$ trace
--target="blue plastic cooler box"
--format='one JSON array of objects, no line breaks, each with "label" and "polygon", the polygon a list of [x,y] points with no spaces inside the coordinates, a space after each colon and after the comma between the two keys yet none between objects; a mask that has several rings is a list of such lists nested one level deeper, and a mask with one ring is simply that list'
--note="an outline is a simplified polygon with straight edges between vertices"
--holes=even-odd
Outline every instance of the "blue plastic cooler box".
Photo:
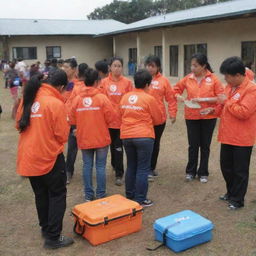
[{"label": "blue plastic cooler box", "polygon": [[175,252],[179,252],[200,244],[210,241],[212,238],[212,232],[213,226],[212,222],[196,213],[190,210],[186,210],[156,220],[154,224],[155,239],[163,243]]}]

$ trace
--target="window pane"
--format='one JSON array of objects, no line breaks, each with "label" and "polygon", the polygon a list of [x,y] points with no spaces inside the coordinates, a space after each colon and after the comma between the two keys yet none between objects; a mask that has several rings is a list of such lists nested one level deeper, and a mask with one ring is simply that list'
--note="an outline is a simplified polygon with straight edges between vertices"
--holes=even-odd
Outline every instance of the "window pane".
[{"label": "window pane", "polygon": [[162,46],[155,46],[154,49],[154,55],[159,57],[162,64]]},{"label": "window pane", "polygon": [[170,46],[170,76],[178,76],[178,46]]},{"label": "window pane", "polygon": [[201,53],[207,56],[207,44],[198,44],[197,47],[197,53]]},{"label": "window pane", "polygon": [[190,73],[191,71],[191,67],[190,69],[191,64],[190,61],[191,63],[191,58],[194,53],[195,55],[196,49],[196,45],[185,45],[184,48],[184,75],[186,75]]},{"label": "window pane", "polygon": [[53,47],[53,57],[56,58],[60,58],[61,54],[61,52],[60,47]]},{"label": "window pane", "polygon": [[256,62],[256,42],[254,41],[250,42],[242,42],[242,56],[241,56],[243,61],[245,65],[252,64],[252,69],[255,73],[256,69],[255,70]]}]

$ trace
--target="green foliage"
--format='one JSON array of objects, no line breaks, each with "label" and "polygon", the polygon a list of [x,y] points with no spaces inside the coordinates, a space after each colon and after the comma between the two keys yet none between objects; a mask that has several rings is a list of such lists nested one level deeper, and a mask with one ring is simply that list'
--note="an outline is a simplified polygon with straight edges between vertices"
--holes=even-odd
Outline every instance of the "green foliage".
[{"label": "green foliage", "polygon": [[110,4],[106,5],[101,8],[96,8],[92,13],[87,16],[89,20],[102,19],[113,19],[125,23],[130,23],[147,18],[148,17],[164,14],[176,11],[181,10],[192,8],[205,5],[212,4],[219,2],[230,1],[228,0],[154,0],[156,1],[150,0],[137,0],[123,1],[115,0]]}]

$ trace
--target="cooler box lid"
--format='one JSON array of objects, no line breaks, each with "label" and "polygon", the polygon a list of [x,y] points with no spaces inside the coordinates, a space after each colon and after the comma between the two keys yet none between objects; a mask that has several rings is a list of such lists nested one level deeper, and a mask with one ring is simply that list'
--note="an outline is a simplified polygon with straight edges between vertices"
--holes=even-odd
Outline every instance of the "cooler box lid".
[{"label": "cooler box lid", "polygon": [[143,207],[136,202],[128,199],[120,195],[115,195],[85,203],[77,205],[73,208],[72,213],[75,216],[80,219],[85,223],[92,226],[95,226],[103,224],[108,224],[108,222],[122,218],[128,216],[135,216],[139,212],[143,212]]},{"label": "cooler box lid", "polygon": [[[166,236],[174,240],[178,241],[186,239],[213,229],[214,226],[211,221],[190,210],[185,210],[174,214],[170,215],[156,220],[154,224],[154,229],[162,233],[166,232]],[[166,229],[168,229],[167,233]]]}]

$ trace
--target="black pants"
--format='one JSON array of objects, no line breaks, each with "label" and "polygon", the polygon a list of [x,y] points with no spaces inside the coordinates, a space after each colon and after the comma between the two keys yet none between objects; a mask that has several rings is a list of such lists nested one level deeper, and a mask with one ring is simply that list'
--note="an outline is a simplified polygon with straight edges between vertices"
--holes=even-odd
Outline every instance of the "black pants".
[{"label": "black pants", "polygon": [[221,144],[220,160],[221,170],[226,183],[227,193],[230,200],[238,206],[244,206],[244,198],[247,190],[249,177],[249,168],[251,155],[252,151],[252,147],[243,147],[224,144]]},{"label": "black pants", "polygon": [[68,140],[68,147],[66,163],[66,170],[71,176],[72,177],[74,173],[74,166],[78,150],[76,137],[74,136],[73,131],[75,128],[75,126],[71,126],[69,135]]},{"label": "black pants", "polygon": [[160,147],[160,141],[164,130],[166,125],[166,123],[163,123],[163,124],[155,126],[154,125],[155,139],[154,146],[151,161],[151,171],[155,170],[157,163]]},{"label": "black pants", "polygon": [[[199,177],[204,176],[209,176],[208,167],[208,163],[210,151],[210,146],[214,129],[216,124],[216,119],[201,119],[199,120],[186,120],[187,131],[189,147],[188,152],[188,163],[186,169],[186,173],[194,176],[198,175]],[[198,161],[199,147],[200,149],[200,162],[198,170],[197,169],[198,165]]]},{"label": "black pants", "polygon": [[35,195],[35,201],[38,215],[39,223],[41,227],[42,231],[48,238],[53,240],[58,238],[62,230],[62,226],[64,214],[66,209],[66,184],[65,161],[64,156],[61,152],[58,156],[54,166],[52,170],[48,173],[46,175],[30,177],[29,179]]},{"label": "black pants", "polygon": [[123,158],[123,144],[121,139],[120,138],[120,129],[114,129],[110,128],[109,130],[111,138],[111,142],[112,141],[110,146],[111,152],[111,164],[116,173],[116,177],[118,178],[122,178],[124,173]]}]

